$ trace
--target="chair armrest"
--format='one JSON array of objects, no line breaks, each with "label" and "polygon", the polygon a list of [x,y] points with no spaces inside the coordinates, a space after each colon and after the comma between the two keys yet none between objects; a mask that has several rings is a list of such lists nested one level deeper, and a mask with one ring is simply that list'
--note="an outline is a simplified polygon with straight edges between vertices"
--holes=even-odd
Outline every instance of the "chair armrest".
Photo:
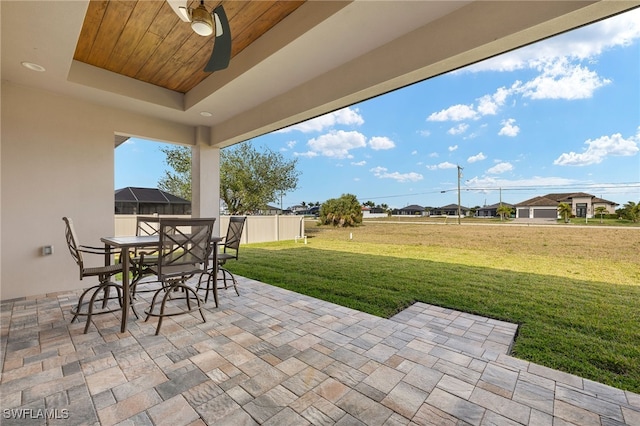
[{"label": "chair armrest", "polygon": [[103,247],[96,247],[80,245],[78,249],[80,251],[85,253],[96,254],[102,254],[100,255],[109,254],[116,254],[120,252],[120,250],[116,250]]}]

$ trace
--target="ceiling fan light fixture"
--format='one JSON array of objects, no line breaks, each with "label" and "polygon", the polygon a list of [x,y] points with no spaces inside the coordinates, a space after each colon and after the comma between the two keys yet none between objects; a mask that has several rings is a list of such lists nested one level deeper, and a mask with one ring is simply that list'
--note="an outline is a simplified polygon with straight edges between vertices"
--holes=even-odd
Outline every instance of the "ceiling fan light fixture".
[{"label": "ceiling fan light fixture", "polygon": [[191,11],[191,26],[194,32],[202,36],[210,36],[213,32],[213,23],[212,16],[206,9],[202,1],[199,6]]}]

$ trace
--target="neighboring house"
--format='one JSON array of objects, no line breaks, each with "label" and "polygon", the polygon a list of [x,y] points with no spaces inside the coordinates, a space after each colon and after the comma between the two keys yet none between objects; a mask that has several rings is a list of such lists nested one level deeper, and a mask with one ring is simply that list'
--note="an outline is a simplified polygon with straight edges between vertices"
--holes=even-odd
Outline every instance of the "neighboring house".
[{"label": "neighboring house", "polygon": [[542,196],[538,196],[516,204],[516,218],[539,219],[558,219],[558,205],[561,203],[566,203],[572,206],[572,215],[576,217],[587,218],[591,218],[595,216],[595,209],[601,206],[606,208],[608,213],[615,214],[615,209],[618,204],[614,202],[602,199],[590,194],[579,192],[577,193],[553,193]]},{"label": "neighboring house", "polygon": [[151,214],[180,215],[191,214],[191,202],[187,200],[155,188],[126,187],[115,191],[115,214]]},{"label": "neighboring house", "polygon": [[511,208],[515,207],[511,204],[502,202],[504,203],[498,203],[491,205],[482,207],[477,209],[475,215],[477,217],[498,217],[499,215],[497,211],[501,204]]},{"label": "neighboring house", "polygon": [[308,206],[296,205],[293,206],[288,209],[294,213],[292,214],[306,214],[304,213],[308,210]]},{"label": "neighboring house", "polygon": [[394,209],[393,214],[403,216],[403,215],[418,216],[425,216],[426,211],[424,207],[417,205],[410,205],[400,209]]},{"label": "neighboring house", "polygon": [[283,210],[278,207],[267,205],[265,209],[261,209],[257,211],[258,216],[259,215],[274,215],[283,214]]},{"label": "neighboring house", "polygon": [[[450,204],[448,205],[436,208],[432,211],[432,215],[445,216],[458,216],[458,204]],[[470,209],[464,206],[460,206],[460,216],[468,216],[470,212]]]}]

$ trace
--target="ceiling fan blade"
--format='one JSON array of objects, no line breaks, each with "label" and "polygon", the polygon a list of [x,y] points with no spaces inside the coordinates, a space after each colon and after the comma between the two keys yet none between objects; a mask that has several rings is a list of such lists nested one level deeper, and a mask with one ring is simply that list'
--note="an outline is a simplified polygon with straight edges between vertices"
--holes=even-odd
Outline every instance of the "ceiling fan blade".
[{"label": "ceiling fan blade", "polygon": [[[227,68],[230,60],[231,52],[231,34],[228,20],[222,4],[215,8],[213,12],[216,23],[216,36],[212,54],[204,70],[206,72],[213,72]],[[218,22],[221,24],[222,34],[218,36],[219,32],[217,26]]]},{"label": "ceiling fan blade", "polygon": [[181,20],[185,22],[190,22],[190,19],[187,4],[187,0],[167,0],[167,2],[171,7],[172,9]]}]

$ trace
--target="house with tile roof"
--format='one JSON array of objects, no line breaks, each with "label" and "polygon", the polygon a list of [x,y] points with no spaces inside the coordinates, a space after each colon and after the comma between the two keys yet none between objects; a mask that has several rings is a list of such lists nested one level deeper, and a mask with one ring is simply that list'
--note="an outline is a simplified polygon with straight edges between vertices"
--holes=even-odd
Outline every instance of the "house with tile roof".
[{"label": "house with tile roof", "polygon": [[176,196],[164,191],[154,188],[127,187],[115,190],[115,214],[161,214],[180,215],[191,214],[191,201]]},{"label": "house with tile roof", "polygon": [[[448,205],[436,208],[432,210],[431,214],[439,216],[458,216],[458,204],[448,204]],[[461,216],[465,216],[465,217],[470,215],[470,208],[464,206],[460,206],[460,212]]]},{"label": "house with tile roof", "polygon": [[413,216],[424,216],[428,214],[423,206],[415,205],[409,205],[399,209],[394,209],[392,213],[394,215],[399,215],[404,216],[408,215]]},{"label": "house with tile roof", "polygon": [[511,204],[503,202],[504,203],[498,203],[490,205],[487,205],[477,209],[475,215],[477,217],[486,218],[499,217],[498,208],[502,205],[507,206],[511,208],[515,207]]},{"label": "house with tile roof", "polygon": [[525,219],[558,219],[558,205],[563,202],[572,206],[572,216],[583,218],[591,218],[595,216],[595,209],[599,207],[605,207],[608,213],[613,214],[618,203],[606,200],[584,192],[579,192],[575,193],[553,193],[535,197],[516,204],[516,218]]}]

